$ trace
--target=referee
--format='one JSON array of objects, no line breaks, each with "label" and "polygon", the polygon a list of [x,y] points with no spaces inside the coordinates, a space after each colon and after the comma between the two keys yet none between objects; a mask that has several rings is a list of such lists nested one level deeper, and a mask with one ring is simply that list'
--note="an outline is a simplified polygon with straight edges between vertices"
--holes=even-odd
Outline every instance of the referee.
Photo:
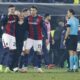
[{"label": "referee", "polygon": [[75,16],[74,17],[75,13],[73,9],[69,9],[67,12],[67,14],[69,18],[69,20],[67,22],[67,30],[65,36],[64,43],[66,43],[66,46],[69,51],[69,57],[70,67],[68,71],[71,72],[78,72],[78,58],[76,50],[77,46],[78,32],[79,21]]}]

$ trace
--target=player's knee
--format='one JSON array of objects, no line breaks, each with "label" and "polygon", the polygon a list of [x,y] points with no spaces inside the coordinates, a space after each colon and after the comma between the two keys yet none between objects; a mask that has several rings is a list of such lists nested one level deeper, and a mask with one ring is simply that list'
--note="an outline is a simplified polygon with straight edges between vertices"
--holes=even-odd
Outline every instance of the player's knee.
[{"label": "player's knee", "polygon": [[22,51],[25,53],[23,54],[29,54],[30,51],[26,49],[27,50]]}]

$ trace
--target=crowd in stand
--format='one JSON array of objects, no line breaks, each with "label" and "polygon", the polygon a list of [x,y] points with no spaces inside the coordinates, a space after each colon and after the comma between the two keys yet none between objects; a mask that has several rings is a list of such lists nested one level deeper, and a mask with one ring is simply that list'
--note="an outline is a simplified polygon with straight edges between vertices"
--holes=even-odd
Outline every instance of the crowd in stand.
[{"label": "crowd in stand", "polygon": [[0,2],[31,2],[36,3],[34,2],[39,3],[72,3],[79,4],[80,2],[80,0],[0,0]]}]

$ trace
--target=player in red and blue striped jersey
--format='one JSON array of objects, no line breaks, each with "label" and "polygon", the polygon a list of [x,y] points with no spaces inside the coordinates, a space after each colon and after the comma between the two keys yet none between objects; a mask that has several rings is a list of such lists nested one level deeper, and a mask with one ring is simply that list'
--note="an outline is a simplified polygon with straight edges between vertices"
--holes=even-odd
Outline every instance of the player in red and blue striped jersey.
[{"label": "player in red and blue striped jersey", "polygon": [[5,66],[6,64],[6,67],[5,72],[9,71],[9,68],[11,64],[11,56],[12,54],[10,53],[14,53],[15,49],[16,49],[16,45],[15,34],[15,28],[16,26],[15,25],[18,20],[18,18],[15,14],[15,6],[14,5],[10,5],[8,8],[8,16],[7,16],[4,18],[2,18],[1,22],[2,20],[2,24],[4,27],[4,32],[2,36],[2,39],[3,47],[7,55],[6,56],[8,57],[5,58],[6,62]]},{"label": "player in red and blue striped jersey", "polygon": [[[32,14],[25,19],[26,23],[28,22],[28,31],[27,29],[28,33],[28,37],[25,43],[27,45],[23,46],[23,50],[22,54],[25,54],[27,59],[26,63],[27,62],[28,65],[28,56],[28,55],[31,48],[33,47],[35,54],[36,58],[35,56],[36,60],[35,58],[36,62],[35,65],[37,68],[38,72],[43,72],[41,68],[41,58],[42,44],[43,34],[46,38],[46,43],[48,41],[47,38],[47,31],[45,27],[45,24],[43,20],[42,16],[38,15],[37,12],[37,10],[38,12],[37,7],[33,6],[30,8],[31,13]],[[27,68],[27,64],[26,66]]]}]

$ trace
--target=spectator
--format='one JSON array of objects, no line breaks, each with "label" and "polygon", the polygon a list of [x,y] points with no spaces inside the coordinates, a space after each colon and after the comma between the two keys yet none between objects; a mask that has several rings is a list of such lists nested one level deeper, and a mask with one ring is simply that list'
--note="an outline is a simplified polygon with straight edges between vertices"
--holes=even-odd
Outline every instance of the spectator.
[{"label": "spectator", "polygon": [[61,41],[60,39],[61,43],[60,41],[60,46],[59,59],[59,67],[63,68],[64,66],[64,62],[66,59],[68,55],[67,54],[65,45],[63,43],[66,31],[66,27],[64,26],[64,22],[60,21],[62,22],[59,22],[59,26],[60,25],[62,29],[61,34]]},{"label": "spectator", "polygon": [[53,29],[51,30],[50,43],[50,54],[49,52],[50,60],[51,62],[49,63],[54,64],[54,48],[53,50],[54,43],[54,39],[53,41],[55,30]]},{"label": "spectator", "polygon": [[[48,45],[46,44],[46,40],[44,36],[43,39],[43,50],[42,48],[43,52],[43,55],[46,67],[50,68],[54,67],[53,66],[50,61],[49,55],[50,47],[50,36],[51,26],[50,22],[51,18],[51,15],[48,13],[46,13],[45,16],[45,23],[47,31],[48,39]],[[46,45],[47,45],[47,46],[46,47]]]},{"label": "spectator", "polygon": [[60,44],[61,36],[62,28],[60,24],[62,22],[59,22],[58,27],[56,27],[54,34],[54,39],[53,37],[54,43],[53,47],[54,51],[53,50],[54,54],[54,64],[57,66],[59,66],[59,61],[60,55],[59,51],[60,53]]}]

